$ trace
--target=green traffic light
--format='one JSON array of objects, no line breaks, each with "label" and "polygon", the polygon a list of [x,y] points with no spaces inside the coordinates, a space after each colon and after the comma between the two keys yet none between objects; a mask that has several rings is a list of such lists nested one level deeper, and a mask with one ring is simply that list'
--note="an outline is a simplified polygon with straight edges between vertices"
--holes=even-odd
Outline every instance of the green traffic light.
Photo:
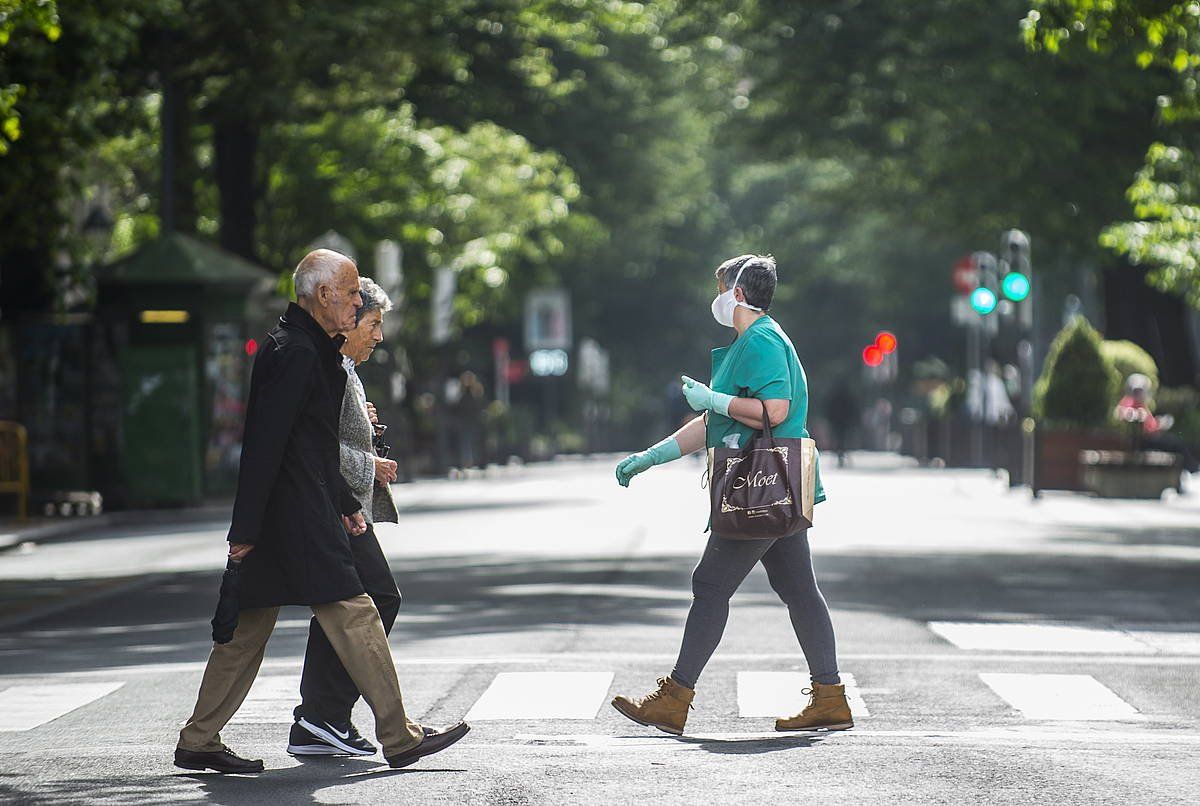
[{"label": "green traffic light", "polygon": [[970,303],[972,308],[981,316],[985,316],[994,311],[997,305],[997,298],[995,293],[986,287],[977,287],[970,297]]},{"label": "green traffic light", "polygon": [[1014,302],[1020,302],[1027,298],[1031,289],[1031,285],[1027,276],[1019,272],[1010,272],[1002,279],[1002,290],[1005,296],[1010,300]]}]

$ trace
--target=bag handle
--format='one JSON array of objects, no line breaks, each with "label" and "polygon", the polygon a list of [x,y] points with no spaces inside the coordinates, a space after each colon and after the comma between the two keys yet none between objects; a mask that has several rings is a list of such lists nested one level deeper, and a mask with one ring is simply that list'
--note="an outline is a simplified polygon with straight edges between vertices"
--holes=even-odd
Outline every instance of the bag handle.
[{"label": "bag handle", "polygon": [[773,434],[766,405],[766,401],[760,399],[759,401],[762,407],[762,413],[763,429],[762,427],[763,436],[767,439],[773,439]]}]

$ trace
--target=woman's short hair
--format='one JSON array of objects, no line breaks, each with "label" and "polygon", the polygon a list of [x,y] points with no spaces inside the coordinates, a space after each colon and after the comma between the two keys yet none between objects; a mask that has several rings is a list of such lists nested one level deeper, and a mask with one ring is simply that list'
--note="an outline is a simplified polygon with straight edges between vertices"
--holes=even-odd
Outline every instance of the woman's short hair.
[{"label": "woman's short hair", "polygon": [[367,277],[360,277],[360,293],[363,303],[356,312],[356,324],[360,322],[365,315],[374,310],[380,310],[382,314],[391,311],[393,304],[385,291],[374,281]]},{"label": "woman's short hair", "polygon": [[716,278],[730,290],[736,280],[737,286],[743,289],[747,304],[766,310],[770,307],[777,284],[777,268],[775,258],[770,255],[745,254],[725,261],[715,271]]}]

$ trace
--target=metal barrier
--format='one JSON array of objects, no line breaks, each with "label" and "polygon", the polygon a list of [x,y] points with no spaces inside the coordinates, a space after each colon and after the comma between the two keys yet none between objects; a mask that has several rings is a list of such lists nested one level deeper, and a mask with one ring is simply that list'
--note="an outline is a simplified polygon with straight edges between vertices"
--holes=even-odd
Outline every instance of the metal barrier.
[{"label": "metal barrier", "polygon": [[0,494],[10,493],[18,495],[18,516],[22,521],[28,516],[29,485],[28,439],[26,429],[22,425],[12,422],[0,422]]}]

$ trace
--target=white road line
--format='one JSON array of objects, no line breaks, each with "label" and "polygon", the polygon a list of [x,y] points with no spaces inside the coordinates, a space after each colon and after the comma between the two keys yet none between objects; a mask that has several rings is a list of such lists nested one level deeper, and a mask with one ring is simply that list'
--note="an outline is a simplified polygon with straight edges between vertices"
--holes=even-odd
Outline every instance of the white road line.
[{"label": "white road line", "polygon": [[504,672],[497,675],[489,687],[464,718],[468,721],[539,719],[594,719],[605,701],[614,676],[612,672]]},{"label": "white road line", "polygon": [[293,710],[300,700],[299,689],[299,674],[293,675],[260,675],[255,681],[244,703],[231,720],[229,724],[291,724],[293,720]]},{"label": "white road line", "polygon": [[1092,628],[1067,625],[1012,623],[930,622],[928,626],[935,633],[961,649],[976,650],[1094,654],[1112,653],[1121,654],[1156,654],[1156,648],[1121,630]]},{"label": "white road line", "polygon": [[647,734],[643,736],[619,736],[592,734],[515,734],[511,747],[526,745],[531,749],[552,746],[556,748],[578,748],[584,751],[607,750],[632,750],[640,753],[650,749],[663,752],[704,750],[706,744],[776,742],[783,746],[790,746],[806,739],[825,741],[896,741],[904,743],[922,740],[933,744],[994,745],[1027,745],[1031,743],[1047,743],[1059,745],[1178,746],[1200,747],[1200,733],[1165,730],[1063,730],[1034,728],[951,731],[927,730],[866,730],[855,728],[847,731],[786,733],[713,733],[687,734],[678,738],[660,734]]},{"label": "white road line", "polygon": [[0,692],[0,731],[22,731],[29,730],[66,714],[110,694],[123,686],[125,682],[96,682],[92,683],[60,683],[15,686]]},{"label": "white road line", "polygon": [[1090,675],[1076,674],[1010,674],[980,673],[979,678],[1028,719],[1097,721],[1143,719],[1138,711]]},{"label": "white road line", "polygon": [[[737,675],[737,697],[739,716],[746,718],[755,717],[786,717],[799,713],[808,702],[808,696],[800,693],[811,686],[808,674],[798,672],[773,672],[739,671]],[[841,677],[846,687],[846,694],[854,717],[866,717],[871,715],[862,698],[853,675],[843,673]]]}]

